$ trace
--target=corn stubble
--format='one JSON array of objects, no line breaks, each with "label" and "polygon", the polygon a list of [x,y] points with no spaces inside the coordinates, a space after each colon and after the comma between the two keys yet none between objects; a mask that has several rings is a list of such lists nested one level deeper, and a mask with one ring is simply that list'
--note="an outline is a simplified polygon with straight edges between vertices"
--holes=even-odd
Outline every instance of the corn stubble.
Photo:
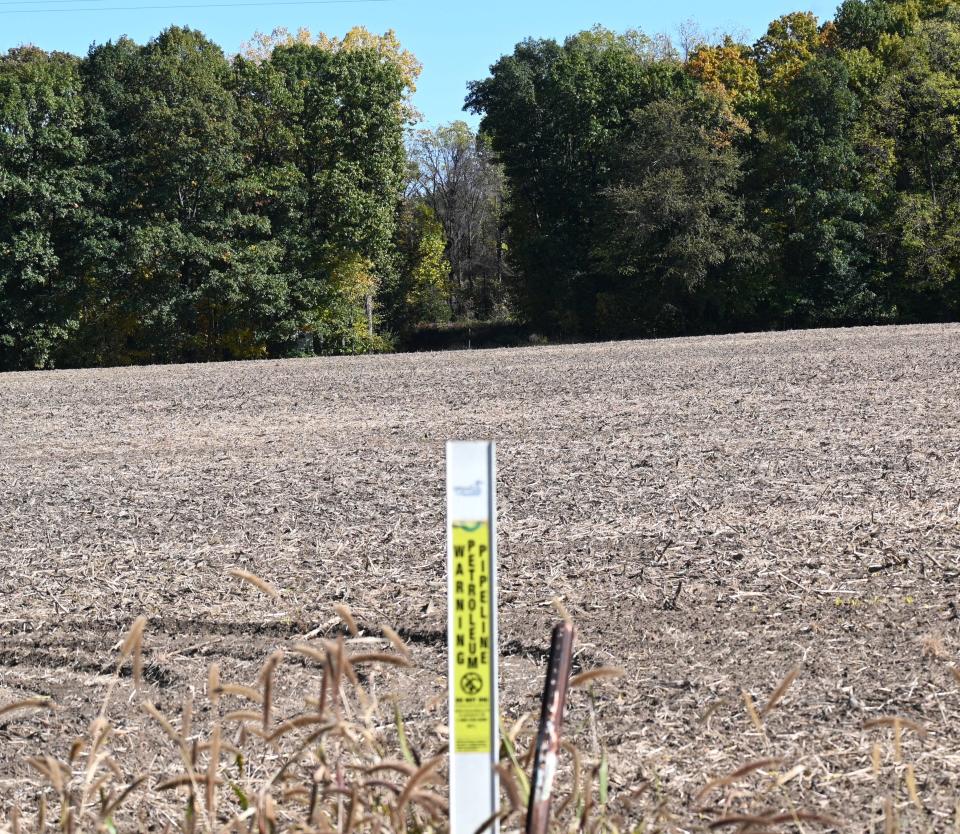
[{"label": "corn stubble", "polygon": [[[400,706],[403,677],[413,666],[413,653],[396,630],[381,625],[379,637],[364,636],[349,607],[335,606],[341,627],[333,637],[301,638],[268,654],[253,684],[225,681],[220,664],[210,663],[204,684],[189,689],[179,704],[162,707],[145,696],[144,643],[148,620],[139,616],[119,645],[118,659],[96,718],[62,759],[46,751],[25,759],[34,787],[35,802],[7,805],[0,820],[0,834],[161,831],[165,834],[272,834],[283,831],[325,834],[429,834],[447,831],[446,745],[441,741],[426,755],[426,743],[410,738]],[[924,724],[903,715],[879,715],[863,722],[876,798],[865,828],[820,807],[800,807],[790,787],[808,777],[809,757],[792,758],[775,750],[783,729],[770,724],[789,702],[792,688],[803,673],[803,663],[793,666],[764,700],[742,688],[742,730],[764,754],[718,776],[704,775],[702,787],[686,799],[666,794],[656,773],[628,782],[613,780],[606,746],[592,759],[572,738],[562,739],[563,760],[551,829],[559,834],[642,834],[723,831],[757,834],[818,831],[935,832],[940,828],[923,800],[924,780],[910,754],[929,736]],[[535,743],[535,715],[521,715],[502,735],[501,764],[502,810],[476,833],[491,830],[495,821],[507,832],[521,830],[531,790],[529,778]],[[112,701],[136,704],[158,733],[146,768],[128,762],[130,729],[109,720]],[[586,691],[590,742],[597,746],[597,686],[615,687],[626,671],[613,666],[582,669],[570,678],[570,689]],[[300,693],[301,707],[292,712],[278,701],[285,671],[295,665],[311,669],[316,688]],[[33,697],[0,706],[0,721],[38,710],[55,715],[58,707],[49,699]],[[231,573],[282,607],[284,599],[274,586],[247,572]],[[738,702],[726,698],[706,709],[701,724]],[[960,832],[960,802],[952,830]],[[960,679],[956,667],[945,667],[951,678]],[[684,819],[697,819],[694,830]]]},{"label": "corn stubble", "polygon": [[[33,804],[7,806],[0,821],[1,834],[160,831],[171,834],[271,834],[282,831],[328,834],[424,834],[447,831],[446,746],[441,740],[427,756],[424,742],[410,738],[400,706],[402,678],[413,667],[413,654],[398,632],[381,625],[379,638],[364,636],[348,606],[335,606],[341,627],[334,637],[301,638],[268,654],[253,684],[226,681],[218,663],[210,663],[204,683],[188,690],[179,705],[163,708],[145,696],[143,649],[148,620],[139,616],[120,643],[117,662],[98,713],[84,736],[73,740],[64,759],[46,752],[25,758],[35,787]],[[858,827],[821,807],[799,807],[789,788],[806,777],[808,762],[776,753],[781,728],[769,725],[786,704],[804,666],[797,663],[763,701],[741,689],[743,735],[751,735],[764,754],[718,776],[704,775],[703,787],[685,799],[667,796],[656,774],[627,783],[613,780],[606,746],[592,759],[570,738],[561,740],[563,759],[551,827],[557,834],[665,834],[691,831],[676,811],[697,818],[699,831],[731,831],[743,834],[861,830],[891,833],[939,830],[924,802],[922,778],[909,752],[929,735],[926,726],[906,716],[881,715],[862,722],[863,733],[880,736],[871,740],[868,770],[876,784],[876,799],[867,828]],[[499,823],[506,832],[521,830],[531,790],[529,778],[535,743],[535,715],[521,715],[503,734],[500,765],[503,807],[477,834]],[[129,730],[109,720],[111,701],[134,703],[159,732],[146,769],[127,762]],[[619,667],[594,667],[572,675],[569,688],[588,692],[589,739],[597,746],[596,686],[614,686],[626,673]],[[316,688],[300,693],[301,707],[291,712],[277,700],[285,670],[295,665],[311,668]],[[0,706],[0,720],[31,711],[56,712],[56,705],[47,698],[28,698]],[[230,572],[283,608],[283,597],[273,585],[245,571]],[[709,707],[700,722],[706,726],[716,713],[737,703],[726,699]],[[960,831],[960,803],[953,830]],[[960,680],[955,666],[948,673]]]},{"label": "corn stubble", "polygon": [[[112,755],[124,770],[114,794],[144,773],[150,777],[123,802],[113,819],[130,831],[146,805],[156,832],[181,827],[188,788],[155,791],[160,781],[184,773],[177,746],[140,704],[148,699],[179,732],[184,694],[193,686],[191,741],[211,742],[214,708],[227,745],[242,725],[263,728],[263,687],[257,671],[277,647],[285,652],[272,677],[271,728],[317,710],[304,700],[320,698],[325,638],[343,632],[348,653],[399,653],[376,627],[384,619],[414,641],[416,669],[359,663],[357,676],[386,713],[374,721],[388,759],[409,762],[397,738],[397,702],[414,768],[441,752],[443,705],[442,440],[463,425],[504,441],[501,531],[505,728],[536,707],[542,677],[536,661],[555,616],[548,601],[559,597],[582,635],[575,669],[621,665],[627,675],[573,691],[566,727],[582,759],[577,784],[608,782],[608,814],[650,830],[702,831],[724,816],[786,814],[793,808],[843,817],[849,832],[960,832],[959,678],[954,668],[960,648],[960,497],[960,325],[763,334],[494,352],[154,368],[5,376],[0,400],[1,560],[5,567],[0,645],[0,707],[42,694],[57,704],[20,707],[0,716],[0,828],[20,804],[22,831],[34,830],[42,784],[47,792],[47,829],[60,824],[52,786],[24,757],[68,759],[73,738],[89,735],[128,625],[146,612],[141,694],[133,696],[131,655],[107,711]],[[244,785],[269,778],[273,749],[256,735],[244,744]],[[766,757],[782,761],[691,802],[705,784]],[[271,595],[228,569],[262,573],[293,614],[275,615]],[[362,639],[333,622],[332,602],[350,598]],[[762,713],[777,685],[801,656],[805,667],[772,711]],[[899,762],[895,725],[863,726],[885,715],[920,722],[926,738],[901,725]],[[203,683],[214,660],[224,692],[215,709]],[[571,794],[572,754],[564,753],[565,783],[554,810]],[[236,797],[229,784],[217,786],[218,808],[229,809]],[[515,740],[520,766],[533,728],[529,721]],[[231,755],[223,752],[220,777],[238,782]],[[801,821],[775,830],[818,832],[824,827]],[[282,749],[310,732],[302,727],[279,739]],[[469,378],[469,402],[450,384]],[[266,594],[263,609],[250,610],[253,592]],[[319,660],[298,653],[296,643],[312,646]],[[576,819],[581,797],[563,812]]]},{"label": "corn stubble", "polygon": [[[376,694],[391,673],[412,668],[412,653],[399,634],[385,625],[381,630],[385,650],[355,650],[350,641],[361,633],[348,607],[335,607],[346,634],[298,642],[268,655],[253,685],[226,681],[218,664],[212,663],[197,696],[192,687],[174,711],[144,698],[143,659],[147,618],[138,617],[120,646],[117,664],[98,714],[85,735],[74,740],[65,759],[47,753],[26,758],[37,798],[30,806],[10,805],[2,809],[0,832],[7,834],[53,831],[72,834],[149,830],[185,834],[267,834],[280,831],[391,834],[441,832],[449,828],[446,795],[446,745],[440,742],[427,758],[405,729],[397,693]],[[607,772],[599,765],[585,765],[580,750],[566,741],[568,790],[555,817],[556,830],[617,833],[625,823],[607,813]],[[503,737],[505,761],[498,767],[505,801],[498,820],[507,831],[522,826],[530,787],[525,775],[533,749],[532,723],[525,716]],[[124,757],[129,731],[107,719],[113,699],[138,702],[141,713],[160,731],[161,744],[150,752],[150,767],[133,773]],[[287,663],[310,665],[316,673],[316,690],[303,693],[301,708],[293,714],[280,714],[276,696]],[[57,709],[49,699],[31,698],[0,706],[0,718],[25,711]],[[282,596],[271,584],[245,571],[231,573],[280,604]],[[598,669],[584,674],[581,684],[617,677],[618,669]],[[520,755],[516,746],[523,730],[528,752]]]}]

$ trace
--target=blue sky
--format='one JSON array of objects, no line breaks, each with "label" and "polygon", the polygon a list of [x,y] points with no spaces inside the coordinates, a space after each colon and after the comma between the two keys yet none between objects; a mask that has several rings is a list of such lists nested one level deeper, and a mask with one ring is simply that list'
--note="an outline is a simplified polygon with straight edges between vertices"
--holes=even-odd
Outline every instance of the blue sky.
[{"label": "blue sky", "polygon": [[[771,19],[789,11],[810,10],[823,19],[832,16],[839,0],[809,0],[796,4],[785,0],[674,0],[670,2],[627,2],[623,0],[476,0],[464,4],[433,0],[386,0],[382,2],[287,5],[288,0],[256,6],[237,5],[227,8],[149,9],[145,6],[198,5],[199,0],[0,0],[0,51],[24,43],[83,55],[92,42],[105,42],[125,34],[142,43],[172,24],[188,25],[204,32],[232,55],[257,30],[268,32],[281,25],[293,30],[301,26],[337,35],[358,24],[377,32],[394,29],[405,47],[413,51],[425,66],[415,102],[429,125],[461,118],[477,121],[460,113],[467,81],[486,76],[489,65],[526,36],[559,38],[597,24],[617,30],[640,28],[649,33],[674,33],[681,22],[692,18],[706,30],[719,29],[746,33],[751,39],[761,35]],[[224,3],[230,0],[205,0],[210,3]]]}]

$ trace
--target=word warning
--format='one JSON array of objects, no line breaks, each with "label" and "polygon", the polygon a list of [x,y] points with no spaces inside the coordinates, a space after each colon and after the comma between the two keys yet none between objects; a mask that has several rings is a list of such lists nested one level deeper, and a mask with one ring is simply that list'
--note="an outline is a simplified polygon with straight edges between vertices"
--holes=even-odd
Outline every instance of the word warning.
[{"label": "word warning", "polygon": [[470,523],[459,522],[452,524],[452,631],[453,679],[451,683],[453,694],[455,753],[491,753],[493,731],[492,632],[490,525],[486,522]]}]

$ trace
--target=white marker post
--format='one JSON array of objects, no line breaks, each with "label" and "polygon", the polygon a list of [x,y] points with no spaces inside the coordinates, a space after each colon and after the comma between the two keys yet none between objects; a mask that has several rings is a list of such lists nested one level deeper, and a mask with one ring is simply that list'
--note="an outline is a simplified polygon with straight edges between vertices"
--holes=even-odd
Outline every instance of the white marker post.
[{"label": "white marker post", "polygon": [[[450,834],[473,834],[499,809],[499,786],[495,766],[499,758],[496,554],[495,444],[486,442],[448,442],[447,449],[448,647],[450,754]],[[497,834],[497,824],[488,830]]]}]

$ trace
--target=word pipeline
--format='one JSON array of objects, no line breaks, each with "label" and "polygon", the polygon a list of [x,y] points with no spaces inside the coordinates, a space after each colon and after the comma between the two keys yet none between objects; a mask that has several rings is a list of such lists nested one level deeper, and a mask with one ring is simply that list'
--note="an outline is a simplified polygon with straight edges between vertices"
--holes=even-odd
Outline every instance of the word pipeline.
[{"label": "word pipeline", "polygon": [[485,522],[471,524],[459,523],[453,525],[453,609],[451,613],[454,639],[453,651],[453,676],[455,753],[490,753],[492,742],[492,710],[491,613],[490,526]]}]

